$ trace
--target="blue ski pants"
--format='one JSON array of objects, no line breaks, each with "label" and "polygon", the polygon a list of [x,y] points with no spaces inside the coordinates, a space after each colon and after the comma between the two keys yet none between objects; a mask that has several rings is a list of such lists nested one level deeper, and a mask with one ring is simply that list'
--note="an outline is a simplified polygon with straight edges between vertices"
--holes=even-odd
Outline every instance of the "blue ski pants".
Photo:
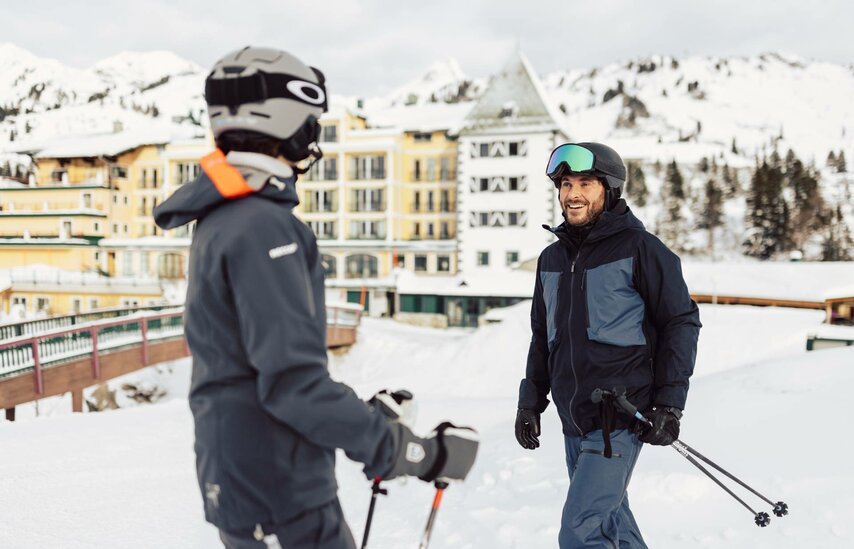
[{"label": "blue ski pants", "polygon": [[611,432],[612,458],[605,458],[602,430],[593,431],[582,437],[565,436],[566,460],[570,481],[566,502],[563,510],[559,540],[560,549],[602,548],[617,549],[647,549],[629,506],[627,488],[642,445],[637,435],[626,429]]}]

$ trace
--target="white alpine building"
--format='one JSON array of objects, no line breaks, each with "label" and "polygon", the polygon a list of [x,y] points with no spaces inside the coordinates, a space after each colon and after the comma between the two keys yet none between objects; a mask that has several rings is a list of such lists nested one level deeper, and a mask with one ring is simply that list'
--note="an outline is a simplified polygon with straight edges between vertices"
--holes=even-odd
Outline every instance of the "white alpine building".
[{"label": "white alpine building", "polygon": [[459,136],[458,183],[458,225],[459,269],[465,273],[508,270],[516,263],[536,257],[554,238],[541,227],[545,223],[556,225],[560,218],[554,186],[544,173],[550,152],[559,144],[568,141],[567,132],[562,128],[535,72],[522,52],[517,50],[502,69],[491,78],[486,90],[466,118]]}]

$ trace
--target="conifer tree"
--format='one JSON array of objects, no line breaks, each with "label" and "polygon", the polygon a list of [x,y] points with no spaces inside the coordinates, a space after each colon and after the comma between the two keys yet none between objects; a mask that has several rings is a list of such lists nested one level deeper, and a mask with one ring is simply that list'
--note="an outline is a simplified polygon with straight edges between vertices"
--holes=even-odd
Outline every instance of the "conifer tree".
[{"label": "conifer tree", "polygon": [[846,160],[844,155],[844,151],[840,150],[839,154],[836,161],[836,167],[838,173],[847,173],[847,165]]},{"label": "conifer tree", "polygon": [[826,162],[827,167],[836,167],[836,158],[835,153],[832,149],[828,154]]},{"label": "conifer tree", "polygon": [[745,251],[748,255],[762,259],[768,259],[779,253],[791,248],[789,230],[790,224],[789,220],[790,210],[784,199],[783,193],[784,175],[780,169],[770,166],[766,160],[755,168],[747,198],[746,222],[747,236],[744,242]]},{"label": "conifer tree", "polygon": [[724,194],[718,182],[713,176],[707,179],[703,190],[702,199],[700,202],[701,207],[698,213],[698,229],[708,230],[708,236],[707,251],[710,255],[714,255],[715,247],[714,234],[716,229],[723,225],[723,210]]},{"label": "conifer tree", "polygon": [[817,173],[804,167],[802,163],[790,149],[787,158],[785,176],[785,186],[791,190],[793,211],[791,226],[791,236],[792,244],[795,249],[802,249],[811,236],[819,232],[824,232],[823,227],[827,222],[828,217],[825,213],[826,206],[819,189],[819,182]]},{"label": "conifer tree", "polygon": [[627,168],[628,176],[626,189],[626,193],[633,203],[639,207],[646,207],[648,199],[648,188],[646,184],[644,172],[639,162],[629,161]]},{"label": "conifer tree", "polygon": [[684,179],[674,159],[667,167],[665,178],[662,188],[662,211],[657,224],[657,234],[674,252],[679,253],[689,251],[689,243],[687,225],[683,212],[683,207],[685,203],[685,196]]},{"label": "conifer tree", "polygon": [[824,241],[822,247],[822,261],[851,261],[854,256],[854,239],[842,213],[841,206],[838,204],[827,229]]}]

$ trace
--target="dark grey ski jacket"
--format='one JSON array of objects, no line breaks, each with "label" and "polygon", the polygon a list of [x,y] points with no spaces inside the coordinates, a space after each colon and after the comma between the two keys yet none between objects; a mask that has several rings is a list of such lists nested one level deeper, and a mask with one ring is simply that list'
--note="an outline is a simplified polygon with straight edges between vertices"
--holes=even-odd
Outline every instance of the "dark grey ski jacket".
[{"label": "dark grey ski jacket", "polygon": [[[690,377],[694,367],[700,324],[698,308],[688,293],[678,257],[644,227],[621,200],[614,209],[603,213],[585,240],[577,248],[570,240],[565,223],[555,228],[545,227],[556,235],[558,240],[546,248],[539,257],[531,315],[532,335],[525,376],[520,385],[519,408],[543,412],[549,402],[547,395],[551,393],[561,419],[564,435],[577,436],[602,428],[602,409],[589,398],[596,387],[608,390],[625,386],[629,400],[640,409],[656,404],[684,409]],[[634,421],[625,414],[617,412],[615,428],[630,427]]]},{"label": "dark grey ski jacket", "polygon": [[[337,489],[334,473],[336,448],[342,448],[351,459],[364,463],[368,478],[385,474],[392,468],[395,439],[384,415],[363,403],[348,386],[330,380],[327,368],[324,278],[314,234],[291,213],[298,201],[294,176],[279,177],[250,166],[223,165],[221,152],[217,163],[202,162],[204,172],[194,181],[186,183],[154,211],[156,224],[167,230],[197,220],[190,252],[189,280],[184,331],[194,360],[189,402],[195,421],[197,469],[207,520],[223,530],[238,532],[285,522],[303,512],[335,500]],[[245,183],[262,184],[271,181],[254,193]]]}]

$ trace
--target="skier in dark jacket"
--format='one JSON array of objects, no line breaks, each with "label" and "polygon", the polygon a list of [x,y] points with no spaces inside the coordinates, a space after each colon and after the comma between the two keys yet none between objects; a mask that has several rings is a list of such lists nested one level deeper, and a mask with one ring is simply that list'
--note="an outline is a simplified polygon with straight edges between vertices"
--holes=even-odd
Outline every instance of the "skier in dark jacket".
[{"label": "skier in dark jacket", "polygon": [[425,480],[465,478],[474,461],[478,441],[473,431],[442,425],[427,438],[418,437],[388,413],[389,407],[364,403],[348,386],[332,381],[327,370],[324,278],[314,234],[291,213],[298,200],[295,185],[300,161],[321,155],[316,143],[320,130],[318,119],[327,108],[323,74],[283,51],[246,47],[221,59],[207,78],[205,94],[217,149],[201,161],[202,175],[184,185],[155,210],[155,220],[164,230],[197,221],[190,253],[189,285],[186,303],[185,334],[194,359],[190,404],[195,419],[197,470],[207,520],[217,526],[227,548],[355,548],[355,544],[341,513],[334,472],[336,447],[343,449],[349,458],[364,463],[368,479],[413,475]]},{"label": "skier in dark jacket", "polygon": [[[558,239],[540,254],[531,315],[532,335],[525,377],[521,382],[515,431],[519,445],[532,450],[539,446],[540,416],[549,403],[547,395],[551,393],[562,423],[570,485],[563,512],[559,541],[561,549],[596,547],[646,547],[628,504],[626,489],[643,442],[667,446],[676,439],[694,365],[700,324],[698,308],[687,291],[678,257],[644,227],[620,197],[627,173],[621,158],[613,149],[598,143],[570,143],[554,149],[546,170],[559,192],[559,201],[566,221],[554,229],[546,226]],[[594,403],[590,396],[597,387],[608,391],[624,386],[628,397],[654,424],[642,427],[634,419],[615,410],[610,400]]]}]

